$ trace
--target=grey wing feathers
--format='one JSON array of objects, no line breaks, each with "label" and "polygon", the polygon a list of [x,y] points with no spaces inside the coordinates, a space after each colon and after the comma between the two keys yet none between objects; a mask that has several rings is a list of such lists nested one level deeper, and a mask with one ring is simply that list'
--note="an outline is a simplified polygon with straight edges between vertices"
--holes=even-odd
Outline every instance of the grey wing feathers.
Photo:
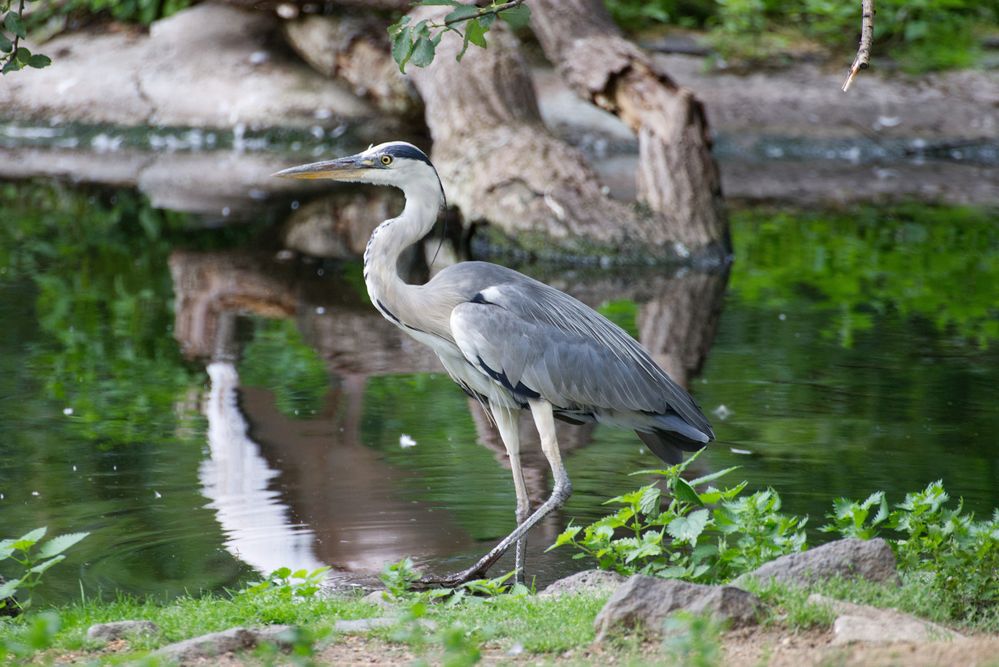
[{"label": "grey wing feathers", "polygon": [[608,320],[577,300],[555,289],[513,271],[494,272],[493,265],[484,265],[498,282],[479,291],[470,301],[455,308],[451,317],[452,332],[459,347],[470,363],[483,363],[501,383],[536,392],[558,407],[590,406],[609,411],[631,411],[663,416],[662,427],[701,442],[713,436],[710,426],[688,393],[673,382],[632,337]]}]

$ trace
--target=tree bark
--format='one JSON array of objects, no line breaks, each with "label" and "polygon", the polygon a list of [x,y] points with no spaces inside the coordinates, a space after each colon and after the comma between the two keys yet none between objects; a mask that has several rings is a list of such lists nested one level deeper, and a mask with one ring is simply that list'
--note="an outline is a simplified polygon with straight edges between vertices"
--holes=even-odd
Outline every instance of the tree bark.
[{"label": "tree bark", "polygon": [[[443,37],[433,63],[425,69],[410,66],[408,71],[425,103],[427,125],[433,138],[433,157],[451,202],[458,205],[467,223],[486,221],[500,228],[511,240],[537,256],[549,255],[553,242],[561,252],[587,254],[612,253],[622,258],[642,256],[676,260],[683,257],[686,251],[677,252],[677,242],[691,247],[664,215],[610,199],[581,152],[551,135],[542,123],[529,71],[519,52],[517,40],[499,23],[490,31],[488,49],[470,47],[460,63],[454,59],[461,42],[451,32]],[[439,7],[414,10],[414,19],[440,16]],[[692,249],[700,252],[717,239],[703,238]]]},{"label": "tree bark", "polygon": [[691,91],[679,86],[660,70],[647,54],[623,37],[600,0],[532,0],[532,26],[550,60],[555,63],[561,75],[579,95],[618,116],[636,133],[639,141],[640,160],[637,179],[639,197],[653,210],[667,217],[672,237],[692,250],[718,244],[727,252],[730,246],[717,167],[711,155],[711,143],[703,106]]},{"label": "tree bark", "polygon": [[317,71],[331,78],[339,78],[350,84],[357,95],[370,100],[381,110],[391,114],[408,116],[422,112],[420,100],[391,57],[389,40],[385,28],[385,20],[373,17],[329,16],[307,14],[283,22],[283,31],[287,41],[297,53]]}]

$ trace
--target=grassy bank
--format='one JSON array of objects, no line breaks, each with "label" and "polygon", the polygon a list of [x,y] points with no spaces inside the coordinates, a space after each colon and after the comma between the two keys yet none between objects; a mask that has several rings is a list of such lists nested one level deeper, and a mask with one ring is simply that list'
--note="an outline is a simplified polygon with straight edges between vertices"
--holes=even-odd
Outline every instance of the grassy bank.
[{"label": "grassy bank", "polygon": [[[43,539],[39,530],[28,536],[0,543],[0,554],[21,564],[27,573],[7,584],[9,590],[22,581],[21,601],[6,604],[23,607],[25,614],[0,620],[0,656],[11,662],[47,663],[75,659],[111,664],[160,664],[151,651],[172,642],[240,626],[291,625],[283,639],[295,660],[303,664],[332,664],[349,659],[338,652],[359,650],[369,658],[388,651],[396,662],[426,656],[450,665],[474,664],[484,653],[510,657],[521,655],[556,661],[641,662],[672,658],[687,664],[695,653],[702,664],[718,664],[735,639],[710,619],[679,615],[666,642],[646,641],[640,629],[594,646],[594,621],[610,592],[542,597],[506,576],[469,583],[460,588],[413,593],[410,585],[418,576],[408,560],[387,567],[382,578],[387,590],[376,602],[356,594],[322,594],[319,584],[326,568],[312,572],[280,570],[237,591],[188,596],[162,602],[121,597],[110,600],[86,599],[57,608],[39,609],[31,606],[30,589],[41,583],[29,573],[56,564],[81,535]],[[900,585],[834,579],[801,588],[749,581],[745,586],[764,600],[767,609],[756,634],[784,637],[826,633],[835,616],[828,607],[808,601],[809,593],[905,612],[974,635],[999,635],[999,511],[983,522],[955,507],[938,481],[891,507],[882,492],[861,501],[836,500],[823,531],[865,540],[884,534],[899,564]],[[682,476],[687,463],[657,472],[655,482],[608,501],[614,512],[588,526],[570,526],[552,547],[571,548],[601,567],[626,575],[638,573],[710,584],[726,583],[779,556],[807,549],[806,518],[782,514],[779,494],[771,489],[744,495],[745,482],[728,487],[715,485],[730,469],[690,480]],[[92,624],[127,619],[153,621],[158,632],[106,643],[86,638]],[[367,631],[364,640],[348,639],[338,621],[386,617],[392,621]],[[272,662],[278,655],[275,645],[258,646],[252,660]]]}]

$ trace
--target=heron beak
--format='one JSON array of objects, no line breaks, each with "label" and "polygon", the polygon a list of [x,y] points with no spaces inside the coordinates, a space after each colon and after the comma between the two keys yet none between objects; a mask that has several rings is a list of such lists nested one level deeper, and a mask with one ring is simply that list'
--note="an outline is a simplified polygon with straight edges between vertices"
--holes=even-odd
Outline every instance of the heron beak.
[{"label": "heron beak", "polygon": [[359,154],[338,159],[307,164],[290,168],[274,173],[273,176],[278,177],[300,179],[323,179],[348,181],[357,179],[360,175],[371,169],[377,168],[376,160]]}]

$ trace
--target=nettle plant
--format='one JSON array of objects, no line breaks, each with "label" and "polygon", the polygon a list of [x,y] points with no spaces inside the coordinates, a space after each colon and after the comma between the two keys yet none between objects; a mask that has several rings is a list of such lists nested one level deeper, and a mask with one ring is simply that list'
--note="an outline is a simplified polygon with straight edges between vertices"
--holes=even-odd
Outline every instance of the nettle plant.
[{"label": "nettle plant", "polygon": [[835,500],[828,524],[820,530],[869,540],[884,532],[895,553],[900,571],[909,576],[925,581],[942,594],[952,616],[956,618],[971,618],[999,607],[999,509],[995,509],[990,519],[976,521],[973,513],[963,513],[963,500],[952,508],[945,507],[951,498],[945,490],[942,479],[929,484],[924,490],[910,494],[890,512],[883,492],[874,493],[862,502],[841,499]]},{"label": "nettle plant", "polygon": [[[20,575],[0,584],[0,610],[11,604],[22,610],[27,609],[31,604],[33,591],[41,582],[46,571],[66,558],[64,552],[88,536],[88,532],[80,532],[61,535],[42,542],[47,530],[45,526],[31,531],[19,538],[0,540],[0,562],[8,559],[19,565]],[[15,593],[22,597],[14,599]]]},{"label": "nettle plant", "polygon": [[807,518],[782,514],[779,493],[769,489],[742,496],[746,481],[722,490],[710,484],[737,468],[729,468],[689,481],[680,476],[697,455],[682,463],[663,470],[645,471],[635,474],[656,474],[658,481],[604,502],[620,506],[616,512],[586,526],[570,525],[548,550],[568,545],[580,551],[574,558],[594,558],[601,569],[614,570],[626,575],[641,574],[699,582],[727,581],[781,555],[804,550],[806,539],[804,528]]}]

